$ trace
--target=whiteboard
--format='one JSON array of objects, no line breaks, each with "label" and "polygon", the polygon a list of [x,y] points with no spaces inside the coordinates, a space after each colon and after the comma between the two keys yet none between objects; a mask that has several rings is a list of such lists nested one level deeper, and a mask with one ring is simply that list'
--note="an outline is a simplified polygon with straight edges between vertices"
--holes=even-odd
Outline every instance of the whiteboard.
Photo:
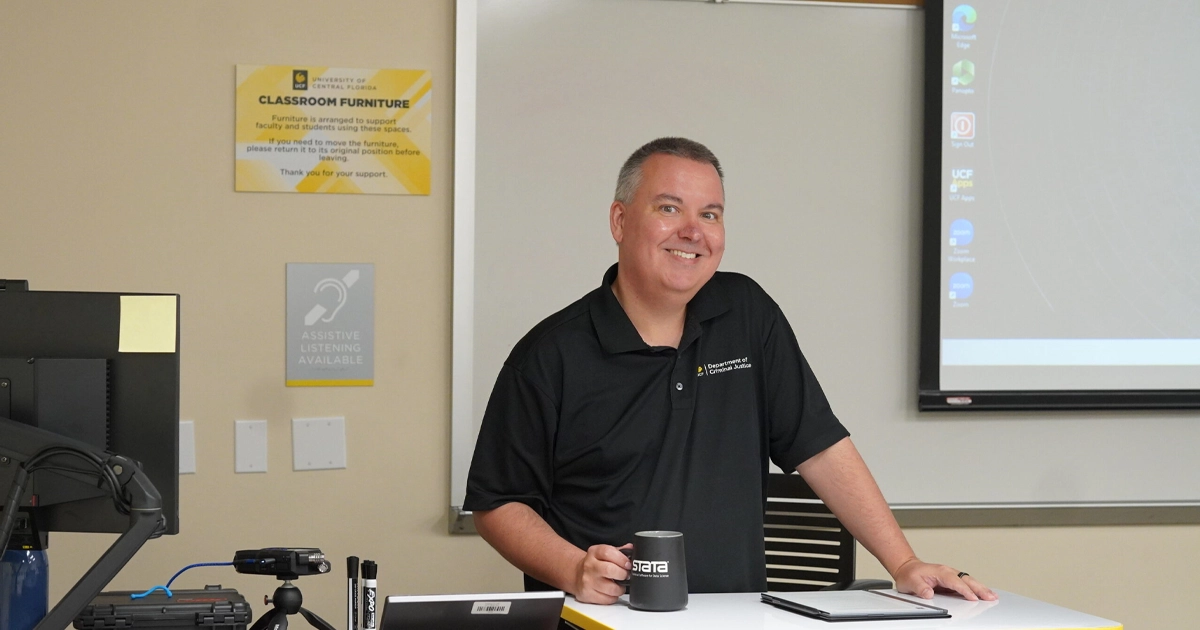
[{"label": "whiteboard", "polygon": [[921,194],[923,11],[846,6],[739,4],[653,0],[460,0],[457,80],[451,506],[461,506],[478,424],[496,375],[513,344],[537,322],[595,288],[617,254],[606,225],[618,168],[631,151],[654,137],[679,134],[704,142],[719,156],[725,169],[727,246],[722,269],[750,274],[780,303],[831,402],[898,514],[941,514],[935,524],[1001,523],[1022,510],[1117,509],[1125,521],[1152,522],[1173,510],[1194,519],[1200,502],[1200,422],[1195,412],[919,413],[917,407]]}]

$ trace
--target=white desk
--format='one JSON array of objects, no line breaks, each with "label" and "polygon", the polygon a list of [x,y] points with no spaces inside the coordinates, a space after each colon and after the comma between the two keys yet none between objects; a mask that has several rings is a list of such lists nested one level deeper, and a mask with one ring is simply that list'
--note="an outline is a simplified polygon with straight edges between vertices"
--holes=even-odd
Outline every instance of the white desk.
[{"label": "white desk", "polygon": [[578,603],[568,596],[562,618],[586,630],[686,629],[691,630],[792,630],[812,628],[826,630],[901,630],[934,629],[990,630],[1057,629],[1120,630],[1124,627],[1119,623],[1002,591],[996,591],[1000,599],[995,602],[969,602],[957,597],[935,595],[931,605],[947,609],[953,617],[946,619],[899,621],[840,622],[832,623],[806,617],[761,603],[759,593],[691,594],[686,610],[668,613],[641,612],[629,608],[627,596],[612,607]]}]

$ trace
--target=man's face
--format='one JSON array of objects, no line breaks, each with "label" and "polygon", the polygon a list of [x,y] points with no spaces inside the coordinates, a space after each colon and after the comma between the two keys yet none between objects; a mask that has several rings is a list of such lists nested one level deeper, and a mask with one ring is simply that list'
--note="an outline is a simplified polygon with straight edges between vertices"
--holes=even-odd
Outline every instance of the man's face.
[{"label": "man's face", "polygon": [[715,274],[724,250],[724,200],[722,183],[712,164],[656,153],[643,162],[641,184],[628,204],[614,202],[610,209],[610,228],[619,248],[619,271],[623,288],[635,290],[643,299],[683,298],[688,301]]}]

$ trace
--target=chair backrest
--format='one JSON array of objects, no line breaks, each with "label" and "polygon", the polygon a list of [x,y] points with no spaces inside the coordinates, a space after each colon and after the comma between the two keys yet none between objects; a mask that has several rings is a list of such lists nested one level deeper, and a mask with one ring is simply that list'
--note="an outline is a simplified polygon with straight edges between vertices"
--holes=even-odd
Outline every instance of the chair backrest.
[{"label": "chair backrest", "polygon": [[818,590],[829,587],[844,588],[854,580],[855,568],[855,540],[807,484],[799,474],[772,473],[768,477],[764,527],[768,589],[774,591],[795,591]]}]

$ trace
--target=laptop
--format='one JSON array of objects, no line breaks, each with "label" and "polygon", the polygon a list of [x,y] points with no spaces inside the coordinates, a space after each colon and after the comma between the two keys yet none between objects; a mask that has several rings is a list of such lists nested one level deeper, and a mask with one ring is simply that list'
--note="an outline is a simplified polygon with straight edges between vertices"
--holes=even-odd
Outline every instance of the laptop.
[{"label": "laptop", "polygon": [[384,603],[379,630],[442,630],[451,628],[465,630],[557,630],[563,607],[565,594],[561,591],[545,591],[541,592],[396,596],[389,596]]},{"label": "laptop", "polygon": [[827,621],[851,621],[944,618],[951,617],[946,609],[912,601],[892,594],[869,590],[848,590],[844,591],[776,592],[761,593],[762,602],[803,615]]}]

